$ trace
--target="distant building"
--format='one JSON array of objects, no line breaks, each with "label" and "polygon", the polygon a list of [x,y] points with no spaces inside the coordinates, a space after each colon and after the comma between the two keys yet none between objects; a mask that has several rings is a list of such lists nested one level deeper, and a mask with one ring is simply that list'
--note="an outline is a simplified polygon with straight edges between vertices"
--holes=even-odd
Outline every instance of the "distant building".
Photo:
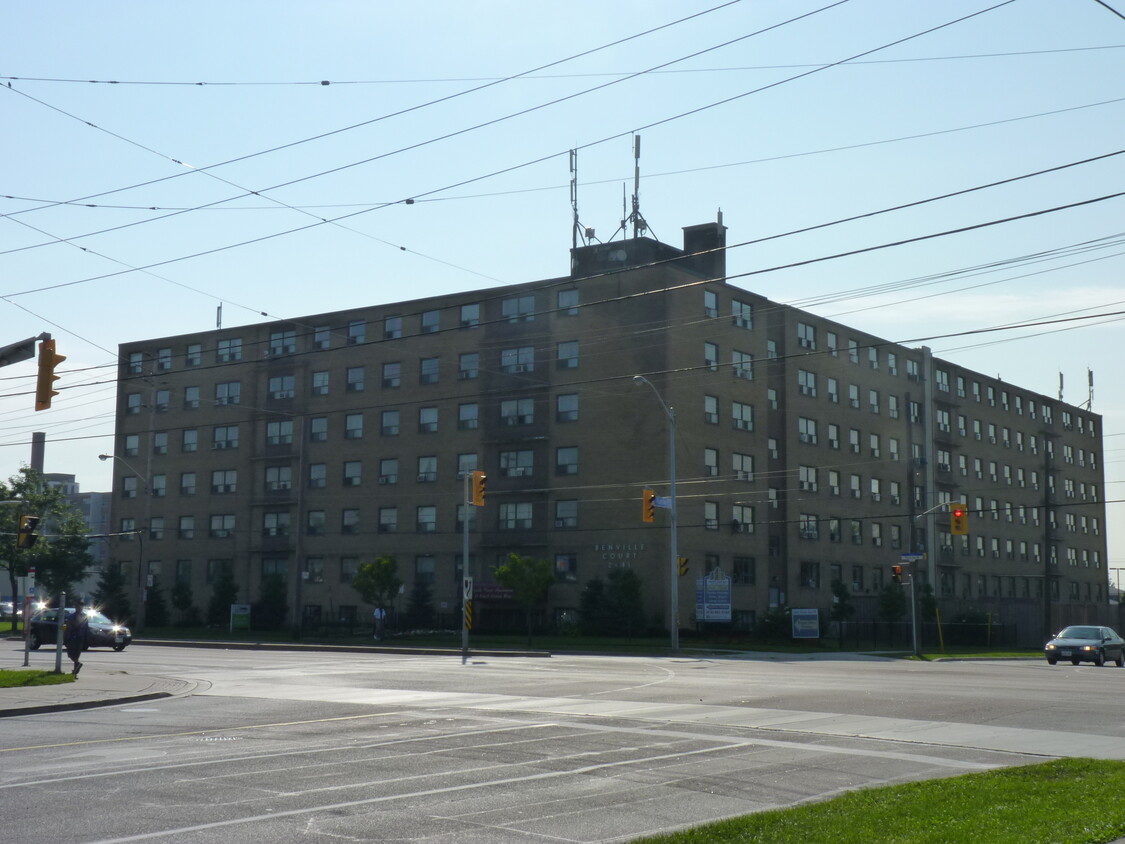
[{"label": "distant building", "polygon": [[47,473],[42,476],[48,487],[61,489],[67,502],[81,513],[87,524],[92,537],[88,549],[95,563],[81,582],[74,585],[83,597],[91,598],[96,588],[100,573],[109,560],[109,545],[106,537],[110,529],[110,512],[111,494],[106,492],[82,493],[73,474]]},{"label": "distant building", "polygon": [[[557,575],[548,607],[556,619],[577,612],[583,586],[618,566],[632,567],[643,579],[648,619],[667,628],[670,581],[677,583],[681,627],[694,626],[697,576],[720,572],[731,578],[731,625],[748,630],[773,607],[830,608],[833,581],[842,581],[866,616],[904,554],[926,554],[905,567],[933,589],[945,616],[965,608],[998,613],[1038,636],[1056,621],[1100,613],[1108,607],[1100,415],[782,304],[725,282],[725,227],[717,223],[686,228],[682,250],[644,237],[573,249],[570,276],[121,345],[111,558],[131,573],[190,583],[201,608],[221,567],[232,569],[244,601],[256,600],[263,576],[279,574],[289,583],[291,606],[305,626],[368,617],[349,583],[360,561],[393,554],[406,584],[426,579],[447,625],[458,626],[463,575],[474,576],[476,628],[501,627],[517,614],[489,574],[510,552],[551,560]],[[667,508],[642,523],[642,488],[668,497],[668,416],[661,402],[675,410],[679,555],[688,558],[686,577],[671,578]],[[478,468],[488,475],[485,507],[466,507],[464,474]],[[951,536],[948,507],[962,501],[969,511],[969,535]],[[462,524],[472,527],[469,565],[462,561]]]}]

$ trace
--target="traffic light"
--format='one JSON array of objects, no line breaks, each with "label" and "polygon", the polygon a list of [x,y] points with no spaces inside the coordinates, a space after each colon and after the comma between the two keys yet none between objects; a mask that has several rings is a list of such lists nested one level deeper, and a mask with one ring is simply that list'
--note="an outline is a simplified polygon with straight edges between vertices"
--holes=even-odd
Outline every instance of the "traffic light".
[{"label": "traffic light", "polygon": [[649,488],[642,491],[642,521],[648,523],[654,522],[655,512],[655,492]]},{"label": "traffic light", "polygon": [[35,411],[50,409],[52,398],[59,393],[53,389],[53,383],[59,378],[54,373],[56,366],[66,359],[65,356],[56,354],[54,339],[42,340],[39,345],[38,366],[38,373],[36,389]]},{"label": "traffic light", "polygon": [[897,584],[902,584],[903,580],[902,567],[901,565],[894,565],[891,567],[892,573],[892,581]]},{"label": "traffic light", "polygon": [[954,506],[950,513],[950,533],[953,535],[967,535],[968,531],[968,512],[963,506]]},{"label": "traffic light", "polygon": [[684,556],[677,557],[678,565],[678,572],[679,576],[687,575],[689,558]]},{"label": "traffic light", "polygon": [[27,549],[32,547],[38,538],[38,534],[35,531],[41,517],[29,515],[21,515],[19,522],[16,547],[22,549]]},{"label": "traffic light", "polygon": [[470,503],[475,506],[479,507],[484,506],[487,476],[483,471],[473,470],[470,477],[471,488]]}]

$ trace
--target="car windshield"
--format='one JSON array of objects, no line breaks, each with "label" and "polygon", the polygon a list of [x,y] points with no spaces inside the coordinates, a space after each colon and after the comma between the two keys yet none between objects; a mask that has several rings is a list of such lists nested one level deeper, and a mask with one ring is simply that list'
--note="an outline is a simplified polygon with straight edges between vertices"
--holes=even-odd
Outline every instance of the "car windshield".
[{"label": "car windshield", "polygon": [[1100,628],[1095,627],[1075,626],[1066,628],[1058,634],[1058,638],[1085,639],[1101,639]]},{"label": "car windshield", "polygon": [[86,611],[86,615],[89,622],[94,623],[98,623],[112,626],[113,622],[100,612],[94,611]]}]

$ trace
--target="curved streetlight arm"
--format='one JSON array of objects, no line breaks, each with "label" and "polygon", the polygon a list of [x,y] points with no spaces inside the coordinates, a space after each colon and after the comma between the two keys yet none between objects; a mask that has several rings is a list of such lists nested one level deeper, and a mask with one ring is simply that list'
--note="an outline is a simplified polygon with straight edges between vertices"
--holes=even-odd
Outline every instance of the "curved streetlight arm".
[{"label": "curved streetlight arm", "polygon": [[127,461],[123,458],[117,455],[109,454],[98,454],[99,460],[104,461],[112,459],[119,461],[133,473],[137,477],[141,480],[145,487],[146,493],[150,491],[150,487],[148,479]]}]

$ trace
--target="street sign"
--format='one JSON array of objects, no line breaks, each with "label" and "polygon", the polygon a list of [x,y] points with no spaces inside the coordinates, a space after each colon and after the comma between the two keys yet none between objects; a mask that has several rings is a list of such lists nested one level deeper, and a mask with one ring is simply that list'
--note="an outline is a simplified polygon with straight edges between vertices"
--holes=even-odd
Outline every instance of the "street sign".
[{"label": "street sign", "polygon": [[668,496],[655,496],[653,500],[653,506],[658,508],[671,509],[671,498]]},{"label": "street sign", "polygon": [[465,577],[463,583],[463,597],[466,602],[472,600],[473,594],[473,577]]},{"label": "street sign", "polygon": [[907,563],[920,561],[925,559],[925,554],[909,553],[904,553],[900,555],[900,560]]}]

